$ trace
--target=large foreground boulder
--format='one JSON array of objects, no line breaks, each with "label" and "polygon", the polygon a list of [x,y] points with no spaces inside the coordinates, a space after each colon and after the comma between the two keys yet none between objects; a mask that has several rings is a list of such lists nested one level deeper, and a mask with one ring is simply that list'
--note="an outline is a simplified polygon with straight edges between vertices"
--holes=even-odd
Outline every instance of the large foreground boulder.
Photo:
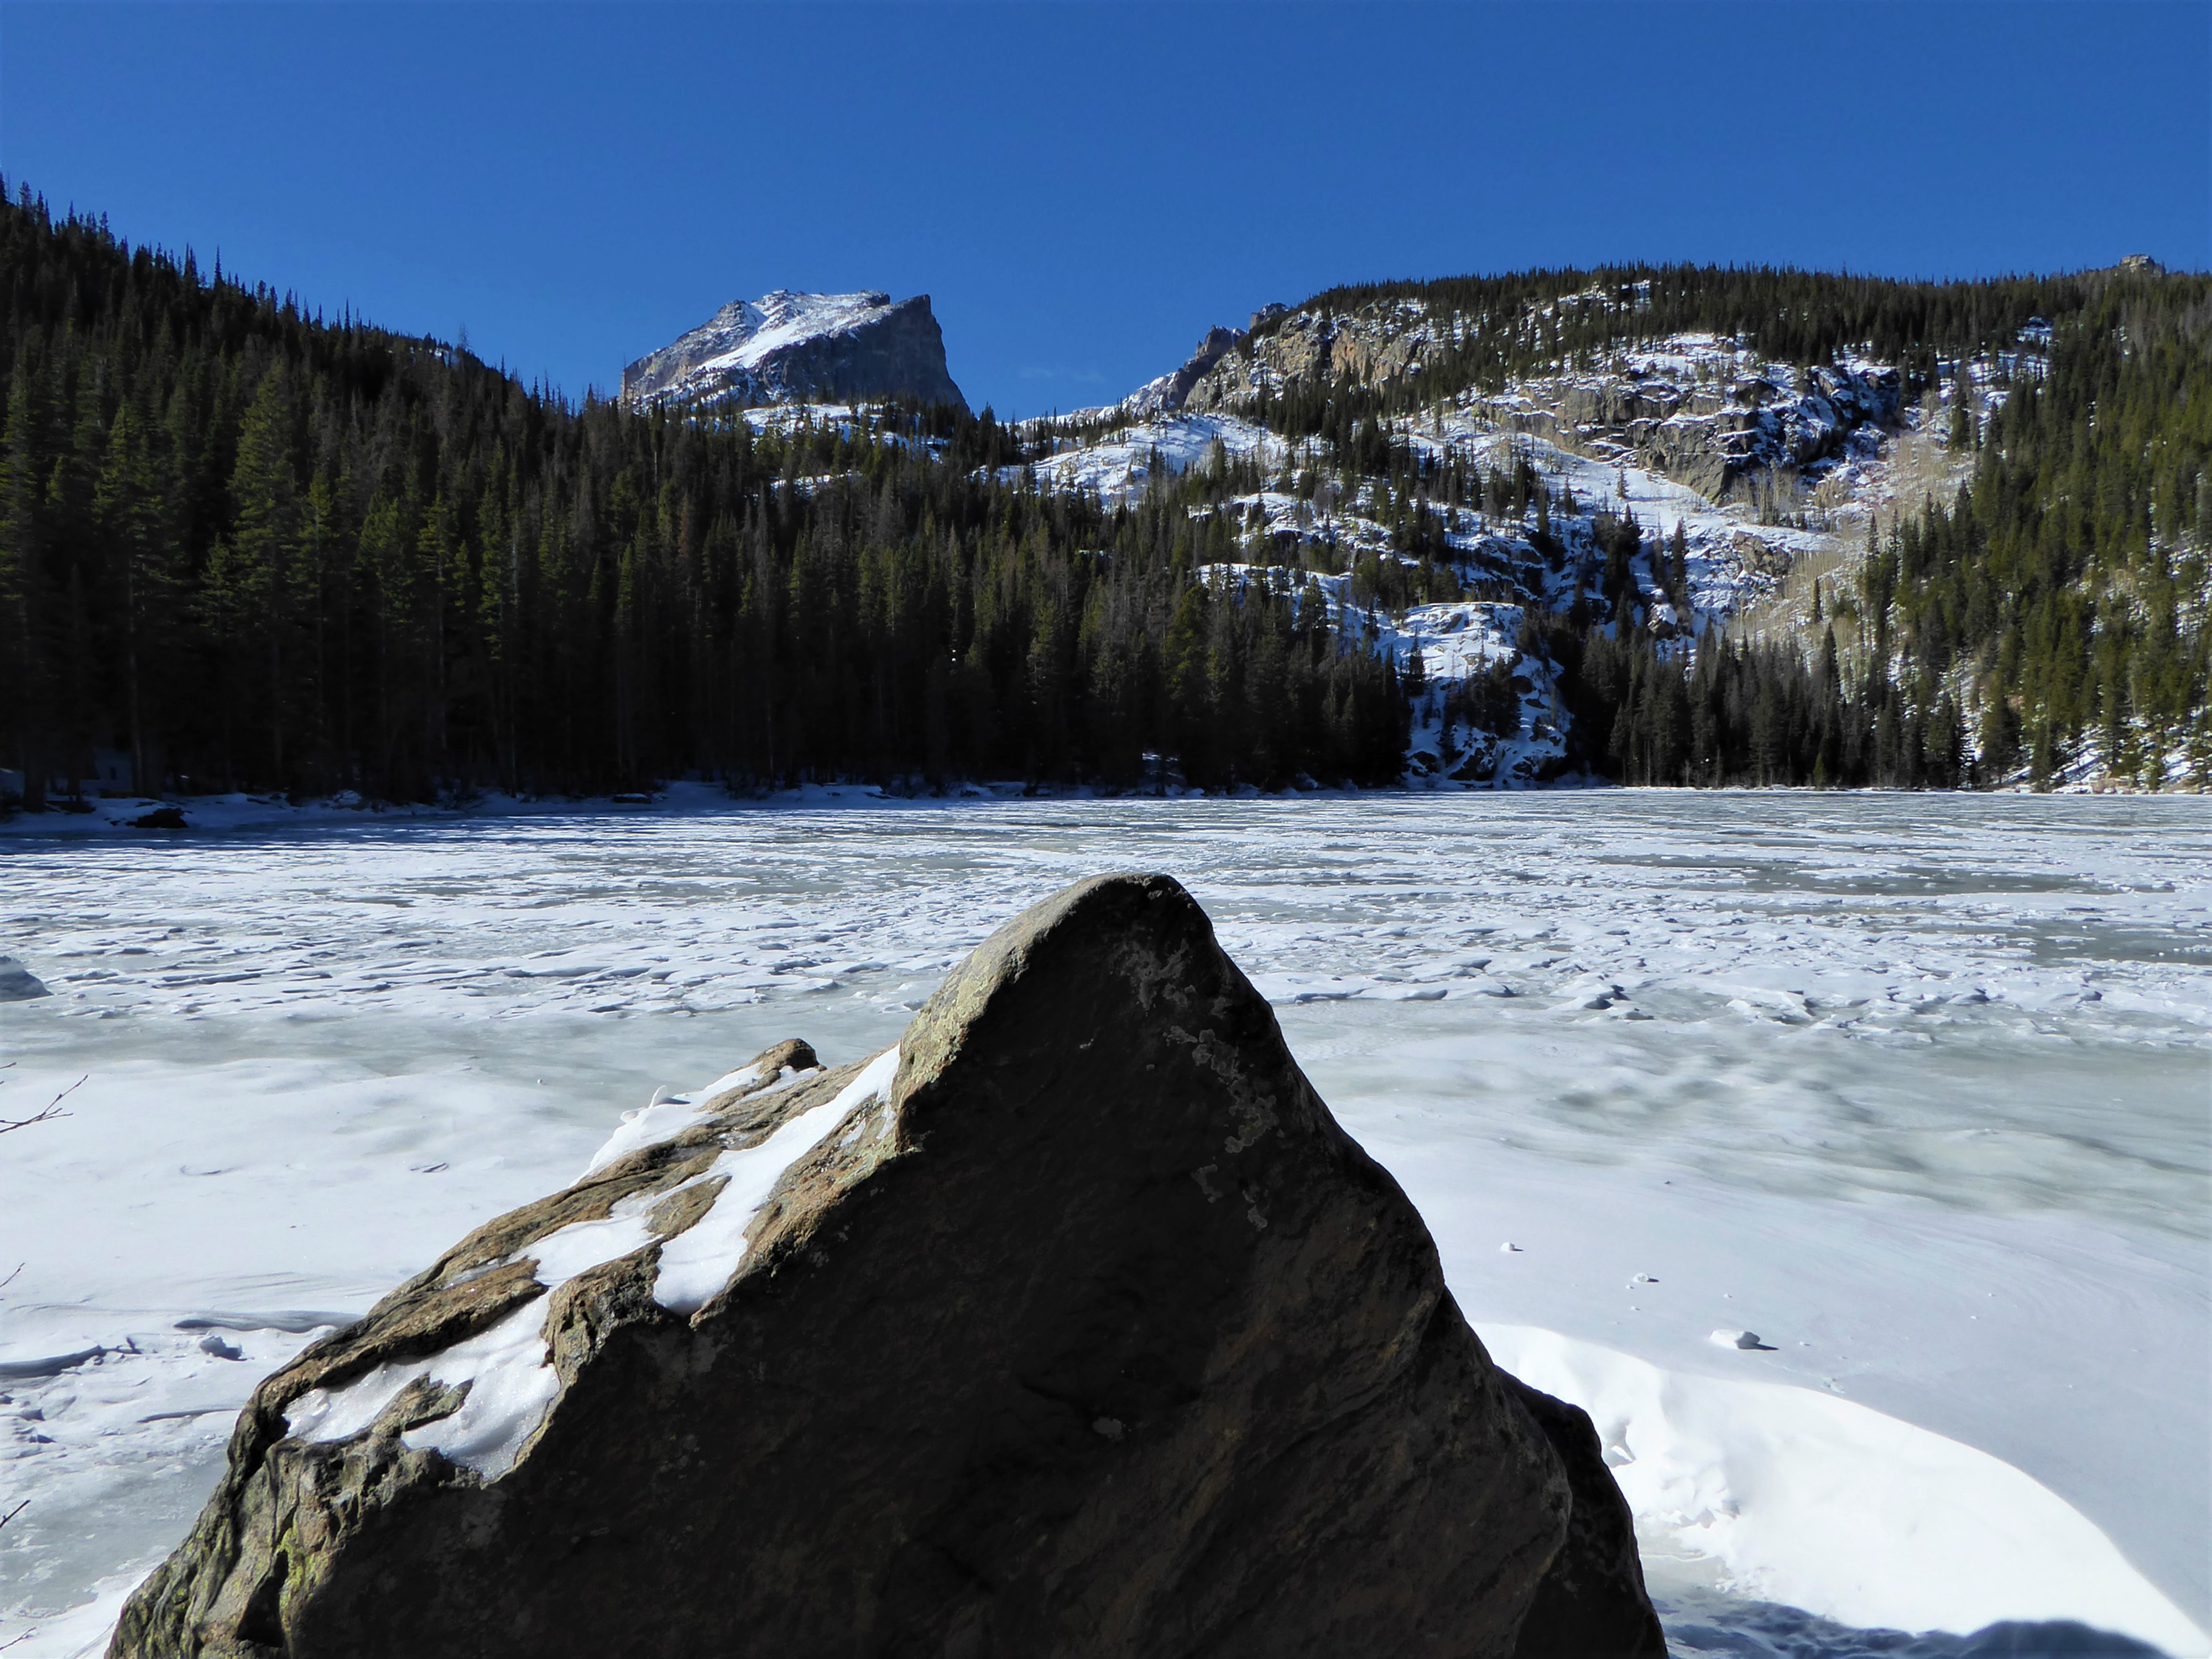
[{"label": "large foreground boulder", "polygon": [[1663,1653],[1620,1501],[1586,1418],[1496,1370],[1444,1288],[1432,1240],[1396,1183],[1343,1133],[1292,1061],[1267,1004],[1217,946],[1204,914],[1173,880],[1113,877],[1077,885],[1002,927],[945,981],[893,1049],[865,1066],[822,1071],[802,1043],[772,1050],[709,1099],[660,1104],[630,1122],[574,1186],[496,1221],[264,1384],[235,1428],[224,1479],[185,1543],[130,1600],[110,1654],[359,1659],[680,1656],[1345,1659]]}]

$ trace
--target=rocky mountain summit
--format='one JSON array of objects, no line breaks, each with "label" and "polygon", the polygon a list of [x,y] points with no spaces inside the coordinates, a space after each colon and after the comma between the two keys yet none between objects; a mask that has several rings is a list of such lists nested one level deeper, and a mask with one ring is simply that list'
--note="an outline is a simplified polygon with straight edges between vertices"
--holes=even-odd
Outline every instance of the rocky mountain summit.
[{"label": "rocky mountain summit", "polygon": [[1009,922],[954,971],[891,1049],[864,1064],[823,1070],[804,1043],[784,1043],[703,1095],[636,1114],[573,1186],[483,1226],[371,1311],[264,1382],[235,1428],[224,1479],[185,1543],[131,1598],[109,1652],[117,1658],[662,1655],[1209,1656],[1215,1659],[1662,1655],[1624,1505],[1587,1417],[1497,1370],[1445,1290],[1433,1242],[1397,1184],[1344,1133],[1290,1057],[1268,1006],[1220,949],[1200,907],[1165,876],[1085,881]]},{"label": "rocky mountain summit", "polygon": [[947,369],[942,335],[926,295],[895,302],[881,291],[826,295],[778,290],[755,301],[732,301],[706,323],[624,368],[622,397],[632,404],[733,398],[745,404],[860,401],[902,397],[966,406]]}]

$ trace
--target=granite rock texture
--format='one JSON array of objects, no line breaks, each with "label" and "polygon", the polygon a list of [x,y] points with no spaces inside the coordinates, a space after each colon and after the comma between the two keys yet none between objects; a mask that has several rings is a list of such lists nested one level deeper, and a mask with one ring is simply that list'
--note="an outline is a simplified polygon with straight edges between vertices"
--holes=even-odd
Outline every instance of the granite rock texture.
[{"label": "granite rock texture", "polygon": [[[1340,1129],[1290,1056],[1269,1006],[1218,947],[1201,908],[1169,877],[1119,875],[1079,884],[1004,926],[947,978],[887,1059],[825,1072],[802,1043],[769,1051],[737,1087],[629,1128],[642,1136],[569,1188],[497,1220],[262,1385],[236,1427],[223,1480],[185,1544],[132,1596],[109,1652],[118,1659],[412,1659],[704,1655],[1310,1659],[1662,1654],[1620,1501],[1586,1418],[1497,1370],[1447,1292],[1430,1235],[1396,1183]],[[453,1437],[479,1388],[453,1356],[519,1328],[545,1397],[500,1450]],[[707,1290],[669,1305],[667,1261],[705,1236],[729,1240]],[[374,1417],[340,1437],[296,1428],[368,1390]],[[579,1270],[576,1241],[640,1229],[627,1251]]]}]

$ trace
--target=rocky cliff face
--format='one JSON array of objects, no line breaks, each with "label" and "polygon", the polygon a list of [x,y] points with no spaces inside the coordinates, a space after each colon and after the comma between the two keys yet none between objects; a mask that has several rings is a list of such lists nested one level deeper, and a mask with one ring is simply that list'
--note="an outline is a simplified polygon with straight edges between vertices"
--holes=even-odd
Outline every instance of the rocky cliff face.
[{"label": "rocky cliff face", "polygon": [[[1647,466],[1717,501],[1748,474],[1779,469],[1809,470],[1844,455],[1856,432],[1897,419],[1900,377],[1893,367],[1868,363],[1826,364],[1799,372],[1752,360],[1731,341],[1684,335],[1650,349],[1622,349],[1583,368],[1521,378],[1498,395],[1462,400],[1467,411],[1493,429],[1530,433],[1582,455]],[[1414,382],[1450,351],[1470,326],[1468,319],[1437,313],[1417,300],[1391,300],[1348,313],[1275,307],[1258,316],[1246,350],[1216,350],[1180,385],[1178,408],[1231,413],[1249,411],[1261,396],[1329,381],[1350,381],[1381,387]]]},{"label": "rocky cliff face", "polygon": [[[1124,399],[1121,408],[1131,415],[1142,416],[1176,411],[1184,408],[1193,390],[1204,381],[1222,359],[1249,337],[1249,331],[1218,325],[1209,330],[1183,364],[1170,374],[1156,378]],[[1250,329],[1285,313],[1286,307],[1273,303],[1252,315]]]},{"label": "rocky cliff face", "polygon": [[[1790,625],[1778,606],[1801,559],[1851,560],[1875,509],[1894,515],[1899,477],[1891,439],[1925,421],[1925,410],[1903,410],[1899,369],[1846,350],[1804,365],[1763,357],[1748,336],[1637,331],[1638,293],[1594,288],[1474,311],[1442,284],[1430,292],[1264,307],[1243,331],[1213,329],[1182,367],[1114,404],[1034,428],[1049,447],[1030,467],[1038,485],[1131,503],[1195,468],[1182,508],[1206,532],[1209,581],[1315,589],[1338,627],[1392,654],[1418,686],[1407,778],[1420,787],[1520,787],[1549,779],[1601,753],[1607,734],[1575,732],[1577,671],[1543,642],[1609,617],[1620,603],[1664,647],[1765,611],[1758,626]],[[1331,421],[1316,420],[1322,405],[1349,391]]]},{"label": "rocky cliff face", "polygon": [[1685,339],[1666,352],[1623,351],[1612,361],[1572,374],[1531,377],[1475,406],[1500,429],[1534,433],[1575,453],[1647,466],[1714,500],[1724,499],[1746,476],[1779,470],[1808,472],[1847,453],[1855,434],[1897,418],[1900,379],[1895,368],[1868,364],[1818,366],[1795,372],[1772,365],[1744,365],[1718,342]]},{"label": "rocky cliff face", "polygon": [[771,1050],[715,1098],[657,1106],[627,1126],[574,1187],[486,1225],[372,1312],[264,1382],[235,1429],[224,1480],[185,1544],[131,1598],[111,1655],[351,1659],[649,1655],[1208,1656],[1209,1659],[1663,1654],[1621,1502],[1586,1418],[1496,1370],[1445,1291],[1431,1240],[1397,1185],[1344,1134],[1289,1057],[1269,1007],[1218,948],[1199,907],[1169,878],[1120,876],[1079,884],[1000,929],[945,981],[893,1049],[866,1065],[822,1072],[802,1043]]},{"label": "rocky cliff face", "polygon": [[1390,301],[1353,314],[1272,305],[1255,315],[1249,350],[1217,358],[1189,389],[1184,406],[1196,411],[1241,412],[1261,394],[1324,380],[1349,380],[1382,386],[1419,368],[1448,333],[1419,301]]},{"label": "rocky cliff face", "polygon": [[779,290],[757,301],[732,302],[708,323],[624,368],[622,395],[630,403],[733,398],[748,404],[799,402],[848,402],[898,396],[966,405],[946,367],[942,336],[925,295],[894,303],[886,294],[813,295]]}]

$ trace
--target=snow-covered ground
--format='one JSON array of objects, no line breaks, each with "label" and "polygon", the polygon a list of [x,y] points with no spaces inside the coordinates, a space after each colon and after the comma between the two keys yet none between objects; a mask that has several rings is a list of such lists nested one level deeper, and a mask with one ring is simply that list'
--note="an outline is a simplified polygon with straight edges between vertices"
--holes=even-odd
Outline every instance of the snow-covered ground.
[{"label": "snow-covered ground", "polygon": [[1711,622],[1727,622],[1749,603],[1777,589],[1776,572],[1796,557],[1826,548],[1826,537],[1787,526],[1759,525],[1741,503],[1717,506],[1691,487],[1628,459],[1601,459],[1574,453],[1539,436],[1495,432],[1480,416],[1458,411],[1411,426],[1405,434],[1417,447],[1456,453],[1489,468],[1509,465],[1515,455],[1526,456],[1554,490],[1571,489],[1582,510],[1632,514],[1643,528],[1646,551],[1657,548],[1681,524],[1688,554],[1686,564],[1695,619],[1683,619],[1691,633]]},{"label": "snow-covered ground", "polygon": [[1869,1626],[1967,1631],[2000,1619],[2069,1620],[2197,1654],[2212,1619],[2207,1239],[2212,1199],[2212,808],[2199,799],[1607,793],[1233,801],[880,803],[380,819],[357,813],[212,832],[12,835],[0,843],[0,945],[54,994],[0,1006],[0,1119],[25,1116],[82,1076],[61,1118],[0,1138],[0,1278],[1,1445],[0,1497],[29,1504],[0,1534],[0,1638],[35,1656],[96,1651],[120,1597],[197,1511],[251,1382],[489,1215],[570,1180],[630,1108],[724,1074],[777,1037],[805,1036],[834,1063],[887,1046],[945,969],[995,923],[1072,878],[1108,868],[1166,868],[1187,881],[1279,1013],[1294,1050],[1346,1124],[1399,1176],[1435,1231],[1455,1296],[1503,1362],[1590,1407],[1632,1503],[1678,1652],[1856,1654]]},{"label": "snow-covered ground", "polygon": [[1170,413],[1134,419],[1090,442],[1069,445],[1028,465],[1003,468],[1000,476],[1010,483],[1031,477],[1041,489],[1096,495],[1110,506],[1140,500],[1158,479],[1188,471],[1218,452],[1237,458],[1256,457],[1267,465],[1280,464],[1289,447],[1267,428],[1233,416]]}]

